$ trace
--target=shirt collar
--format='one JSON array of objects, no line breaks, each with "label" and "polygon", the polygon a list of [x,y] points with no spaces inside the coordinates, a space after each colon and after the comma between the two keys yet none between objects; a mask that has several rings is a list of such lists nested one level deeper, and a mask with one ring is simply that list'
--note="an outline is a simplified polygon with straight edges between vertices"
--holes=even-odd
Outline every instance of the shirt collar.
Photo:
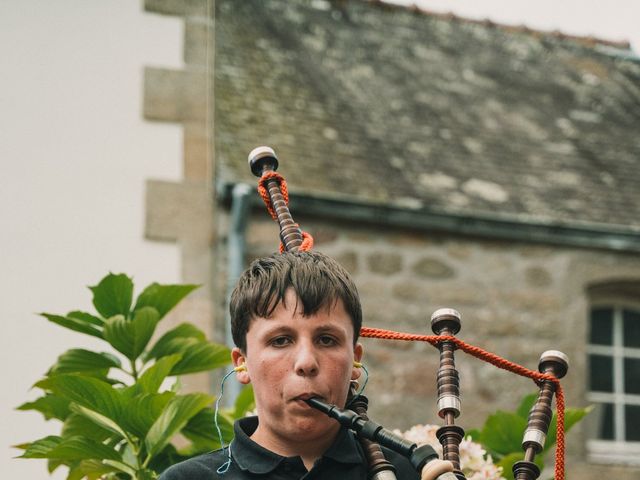
[{"label": "shirt collar", "polygon": [[285,458],[270,451],[261,446],[249,438],[257,428],[258,424],[258,417],[246,417],[235,422],[234,427],[234,431],[235,437],[233,441],[232,455],[236,463],[240,469],[257,474],[264,474],[269,473],[275,469]]},{"label": "shirt collar", "polygon": [[[249,438],[258,427],[258,417],[246,417],[234,423],[234,432],[235,436],[232,447],[232,455],[237,466],[242,470],[257,474],[264,474],[269,473],[276,469],[287,458],[267,450]],[[362,463],[364,458],[353,434],[346,429],[341,428],[335,441],[323,456],[344,464],[355,464]]]},{"label": "shirt collar", "polygon": [[346,464],[356,464],[364,462],[364,457],[361,451],[360,447],[354,434],[345,428],[341,428],[336,439],[329,449],[325,452],[324,457],[330,458],[338,462]]}]

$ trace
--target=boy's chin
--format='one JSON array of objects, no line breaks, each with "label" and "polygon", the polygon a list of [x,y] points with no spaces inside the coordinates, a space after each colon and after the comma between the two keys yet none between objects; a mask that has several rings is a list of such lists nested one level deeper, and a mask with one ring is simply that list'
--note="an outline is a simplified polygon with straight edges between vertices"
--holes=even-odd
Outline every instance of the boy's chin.
[{"label": "boy's chin", "polygon": [[320,415],[311,415],[299,418],[294,427],[295,430],[304,438],[319,436],[324,436],[337,433],[340,427],[340,425],[334,420],[319,412]]}]

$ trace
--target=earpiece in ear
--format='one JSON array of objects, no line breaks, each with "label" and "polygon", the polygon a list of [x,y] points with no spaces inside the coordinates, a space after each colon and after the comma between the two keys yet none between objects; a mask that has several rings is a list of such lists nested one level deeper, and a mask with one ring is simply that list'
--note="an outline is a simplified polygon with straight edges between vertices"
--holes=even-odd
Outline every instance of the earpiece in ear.
[{"label": "earpiece in ear", "polygon": [[[368,382],[369,377],[369,373],[365,365],[362,363],[354,359],[353,363],[353,367],[357,369],[362,369],[366,375],[362,387],[357,393],[359,395],[363,393],[366,386]],[[352,375],[356,375],[356,373],[359,378],[361,372],[353,372]],[[352,385],[355,381],[356,386],[356,390],[358,389],[357,384],[358,386],[358,382],[354,380],[352,380]]]},{"label": "earpiece in ear", "polygon": [[234,368],[235,373],[236,372],[247,371],[246,363],[243,362],[242,364]]}]

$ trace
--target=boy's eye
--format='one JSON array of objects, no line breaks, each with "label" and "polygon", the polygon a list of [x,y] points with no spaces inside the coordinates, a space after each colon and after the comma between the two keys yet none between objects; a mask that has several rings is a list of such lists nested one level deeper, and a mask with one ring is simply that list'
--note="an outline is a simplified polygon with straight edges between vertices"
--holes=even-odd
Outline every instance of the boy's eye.
[{"label": "boy's eye", "polygon": [[288,345],[291,341],[289,337],[283,336],[273,338],[270,342],[270,346],[271,345],[275,347],[282,347]]},{"label": "boy's eye", "polygon": [[333,337],[328,335],[323,335],[318,338],[318,343],[323,346],[332,346],[337,344],[337,340]]}]

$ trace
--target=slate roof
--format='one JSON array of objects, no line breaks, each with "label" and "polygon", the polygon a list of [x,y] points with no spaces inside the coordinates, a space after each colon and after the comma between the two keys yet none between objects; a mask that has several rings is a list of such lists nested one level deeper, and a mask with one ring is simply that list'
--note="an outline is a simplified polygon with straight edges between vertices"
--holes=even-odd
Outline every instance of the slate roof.
[{"label": "slate roof", "polygon": [[247,153],[257,145],[271,145],[276,151],[292,192],[371,205],[390,205],[420,211],[444,214],[502,218],[517,222],[565,225],[588,225],[640,233],[640,64],[629,52],[602,43],[439,16],[375,2],[306,0],[217,0],[216,4],[215,71],[215,136],[218,179],[223,182],[255,182],[246,164]]}]

